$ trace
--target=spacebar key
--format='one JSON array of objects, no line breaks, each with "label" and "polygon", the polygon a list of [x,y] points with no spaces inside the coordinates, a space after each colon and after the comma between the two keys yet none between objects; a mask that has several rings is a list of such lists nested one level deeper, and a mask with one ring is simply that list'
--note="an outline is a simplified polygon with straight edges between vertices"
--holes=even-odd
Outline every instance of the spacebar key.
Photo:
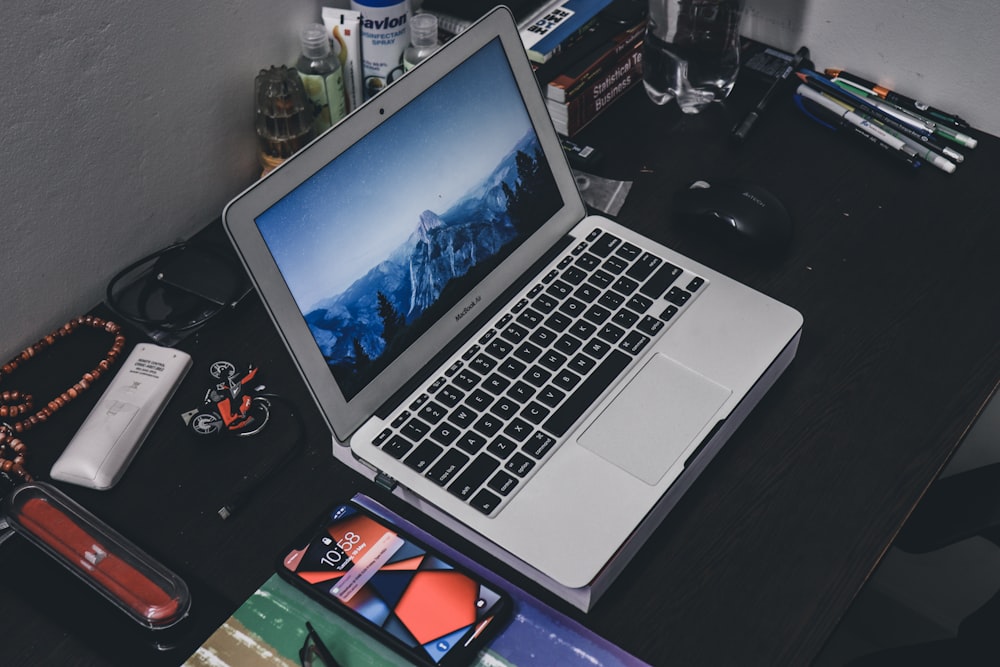
[{"label": "spacebar key", "polygon": [[629,355],[615,348],[609,355],[584,381],[564,403],[542,426],[545,430],[558,437],[562,436],[579,418],[583,412],[591,406],[607,387],[611,385],[633,358]]}]

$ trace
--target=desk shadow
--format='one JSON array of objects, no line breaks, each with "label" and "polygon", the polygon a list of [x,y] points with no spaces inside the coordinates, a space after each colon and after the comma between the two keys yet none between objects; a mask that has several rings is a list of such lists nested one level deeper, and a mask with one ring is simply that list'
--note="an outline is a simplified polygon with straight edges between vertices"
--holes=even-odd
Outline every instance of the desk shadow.
[{"label": "desk shadow", "polygon": [[814,667],[896,665],[996,665],[1000,657],[1000,517],[1000,400],[992,400],[971,430],[940,478],[934,481],[901,530],[889,552],[848,611],[815,662]]}]

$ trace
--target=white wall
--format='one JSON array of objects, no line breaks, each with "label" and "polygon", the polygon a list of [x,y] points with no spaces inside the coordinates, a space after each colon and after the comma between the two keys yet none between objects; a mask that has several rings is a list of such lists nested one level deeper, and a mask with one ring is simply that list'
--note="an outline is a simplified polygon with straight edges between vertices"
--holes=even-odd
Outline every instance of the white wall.
[{"label": "white wall", "polygon": [[1000,38],[1000,3],[995,0],[960,0],[954,3],[935,0],[747,0],[743,29],[744,34],[793,51],[802,45],[808,46],[817,68],[843,69],[960,116],[978,128],[1000,136]]},{"label": "white wall", "polygon": [[101,301],[107,280],[128,263],[196,231],[221,213],[224,204],[258,175],[253,126],[253,78],[262,67],[293,62],[298,50],[297,30],[304,22],[320,19],[318,0],[172,0],[168,2],[134,2],[130,0],[5,0],[0,29],[0,148],[0,222],[4,231],[0,248],[0,282],[5,286],[0,301],[0,364],[63,322]]},{"label": "white wall", "polygon": [[[220,214],[225,203],[253,181],[258,171],[252,122],[252,80],[258,69],[295,60],[298,27],[318,18],[322,4],[347,6],[347,0],[238,0],[147,2],[120,0],[5,0],[0,32],[0,138],[0,194],[3,240],[0,246],[0,323],[0,363],[62,322],[100,301],[106,281],[121,267],[147,253],[187,236]],[[1000,26],[1000,4],[992,0],[946,3],[935,0],[749,0],[745,33],[790,49],[806,43],[819,66],[836,66],[868,74],[962,115],[980,127],[1000,135],[999,88],[994,78],[1000,59],[993,32]]]}]

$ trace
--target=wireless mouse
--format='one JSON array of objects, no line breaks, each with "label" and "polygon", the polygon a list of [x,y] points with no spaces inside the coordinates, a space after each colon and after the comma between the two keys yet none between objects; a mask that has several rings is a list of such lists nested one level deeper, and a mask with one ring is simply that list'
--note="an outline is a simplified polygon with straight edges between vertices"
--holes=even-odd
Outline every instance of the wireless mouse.
[{"label": "wireless mouse", "polygon": [[763,252],[778,252],[787,247],[792,237],[792,225],[790,217],[783,204],[773,195],[762,187],[748,183],[732,181],[713,184],[698,180],[676,194],[673,204],[673,216],[676,221],[696,233],[701,233],[738,247]]}]

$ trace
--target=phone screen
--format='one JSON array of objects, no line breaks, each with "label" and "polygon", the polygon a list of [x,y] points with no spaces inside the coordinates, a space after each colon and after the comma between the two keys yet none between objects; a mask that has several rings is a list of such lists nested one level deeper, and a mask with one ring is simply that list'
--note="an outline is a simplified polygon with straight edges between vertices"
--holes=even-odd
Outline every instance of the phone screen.
[{"label": "phone screen", "polygon": [[416,657],[437,664],[447,664],[459,654],[467,655],[491,624],[497,625],[498,616],[508,606],[504,595],[462,571],[359,507],[344,503],[334,508],[327,517],[322,528],[304,548],[292,550],[283,559],[285,569],[328,603],[356,616],[404,646]]}]

